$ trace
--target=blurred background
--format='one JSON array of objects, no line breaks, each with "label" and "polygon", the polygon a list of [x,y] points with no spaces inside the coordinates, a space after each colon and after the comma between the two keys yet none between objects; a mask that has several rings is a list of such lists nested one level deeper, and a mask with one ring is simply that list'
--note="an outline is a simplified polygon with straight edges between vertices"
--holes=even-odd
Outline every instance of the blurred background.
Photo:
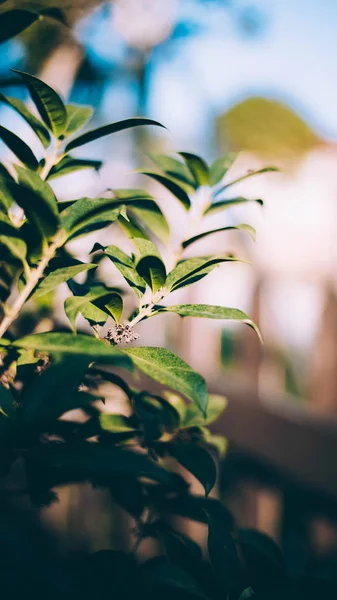
[{"label": "blurred background", "polygon": [[[263,349],[250,329],[207,320],[180,320],[175,316],[161,317],[162,326],[140,325],[141,344],[165,345],[175,351],[205,376],[212,390],[228,395],[229,407],[217,427],[229,440],[228,459],[224,463],[220,491],[242,524],[261,528],[286,545],[291,538],[293,549],[307,547],[319,557],[336,549],[337,477],[337,296],[335,263],[337,256],[337,44],[336,39],[337,3],[333,0],[116,0],[109,2],[90,0],[61,0],[56,4],[65,11],[70,28],[51,21],[33,25],[19,37],[1,46],[0,88],[3,93],[24,97],[24,90],[11,67],[37,74],[73,102],[95,106],[94,126],[136,115],[160,120],[168,130],[141,128],[132,133],[124,132],[91,144],[78,155],[105,161],[99,173],[88,171],[63,177],[54,186],[61,199],[100,194],[107,188],[146,187],[156,196],[171,225],[173,247],[184,237],[184,216],[173,196],[134,171],[149,163],[147,152],[190,151],[209,161],[232,150],[241,151],[230,173],[230,180],[268,164],[279,167],[280,173],[268,173],[239,183],[234,195],[265,199],[264,209],[254,203],[232,208],[208,223],[215,226],[247,222],[257,229],[256,244],[241,232],[221,233],[195,246],[195,253],[231,251],[252,263],[229,265],[216,269],[207,280],[190,288],[171,301],[211,303],[241,308],[259,323],[265,342]],[[43,517],[62,534],[78,528],[86,545],[100,547],[102,540],[93,539],[96,525],[78,518],[77,504],[89,501],[82,492],[67,497],[68,513],[62,503]],[[0,121],[24,137],[38,153],[29,130],[10,109],[0,105]],[[127,242],[113,228],[104,233],[106,242],[129,247]],[[73,246],[80,258],[92,245],[92,238]],[[60,322],[64,319],[62,312],[63,289],[53,303]],[[5,147],[0,145],[0,156],[7,161]],[[1,10],[16,5],[9,0]],[[33,2],[19,3],[33,8]]]}]

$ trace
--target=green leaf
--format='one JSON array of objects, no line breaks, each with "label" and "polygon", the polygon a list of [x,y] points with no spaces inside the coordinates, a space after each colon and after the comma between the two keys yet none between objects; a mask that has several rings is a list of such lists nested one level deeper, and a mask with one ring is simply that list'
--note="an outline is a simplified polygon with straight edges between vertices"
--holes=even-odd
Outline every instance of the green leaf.
[{"label": "green leaf", "polygon": [[153,293],[155,293],[164,286],[166,278],[166,269],[159,252],[155,245],[150,240],[146,240],[142,238],[134,238],[133,241],[140,257],[135,265],[138,273],[149,286]]},{"label": "green leaf", "polygon": [[[111,293],[107,299],[102,301],[101,300],[97,303],[101,309],[109,313],[118,326],[123,310],[123,299],[119,294],[115,293]],[[104,310],[103,308],[104,305]]]},{"label": "green leaf", "polygon": [[[164,599],[178,594],[178,598],[191,598],[195,597],[203,600],[207,600],[207,596],[200,589],[197,582],[191,574],[175,565],[165,561],[157,561],[153,560],[143,564],[143,578],[146,584],[146,589],[148,589],[148,594],[151,598],[158,597],[164,593]],[[172,590],[168,595],[167,590]]]},{"label": "green leaf", "polygon": [[95,171],[99,171],[103,163],[101,161],[84,159],[79,159],[69,156],[65,156],[60,162],[53,166],[48,175],[47,178],[49,180],[80,170],[91,168],[95,169]]},{"label": "green leaf", "polygon": [[0,125],[0,138],[16,156],[21,162],[29,168],[35,170],[38,168],[38,162],[35,156],[29,146],[15,134],[9,130],[4,127]]},{"label": "green leaf", "polygon": [[11,207],[15,200],[12,194],[11,188],[11,184],[15,183],[14,180],[5,167],[1,162],[0,165],[0,209],[2,209],[4,213],[8,213],[8,211]]},{"label": "green leaf", "polygon": [[[131,205],[127,205],[129,206],[128,210],[137,218],[145,227],[161,241],[165,244],[168,244],[170,236],[170,230],[166,219],[156,202],[150,200],[139,200]],[[135,237],[141,237],[143,236],[136,235]]]},{"label": "green leaf", "polygon": [[31,349],[52,354],[59,354],[89,357],[91,362],[96,362],[118,366],[130,369],[132,364],[129,358],[125,354],[114,348],[108,345],[103,341],[97,339],[83,334],[74,335],[70,333],[64,333],[52,332],[50,333],[42,333],[29,335],[15,341],[11,345],[18,348]]},{"label": "green leaf", "polygon": [[59,285],[68,281],[80,273],[98,267],[94,264],[78,263],[78,264],[67,267],[60,268],[56,269],[41,279],[31,297],[32,298],[37,299],[53,290]]},{"label": "green leaf", "polygon": [[83,442],[74,444],[48,444],[43,452],[36,453],[36,460],[41,464],[41,468],[47,467],[61,470],[63,476],[71,477],[73,482],[74,472],[79,479],[90,479],[97,480],[114,478],[116,474],[125,475],[131,475],[138,478],[145,477],[166,485],[172,485],[172,474],[161,467],[145,455],[115,447],[96,443]]},{"label": "green leaf", "polygon": [[145,440],[147,444],[151,440],[158,440],[164,432],[174,433],[178,428],[180,420],[178,411],[166,400],[160,396],[151,394],[146,392],[133,395],[133,402],[136,413],[141,422]]},{"label": "green leaf", "polygon": [[245,231],[250,234],[255,242],[256,236],[256,230],[248,224],[239,224],[234,226],[229,226],[203,232],[188,239],[183,242],[182,246],[184,249],[193,243],[209,235],[225,231],[234,230],[240,230]]},{"label": "green leaf", "polygon": [[154,163],[161,169],[162,169],[167,176],[178,181],[178,182],[186,185],[189,189],[193,190],[196,188],[196,184],[194,178],[191,173],[186,164],[168,155],[149,153],[149,156]]},{"label": "green leaf", "polygon": [[6,388],[0,383],[0,414],[5,416],[8,417],[12,417],[15,412],[15,406],[14,399],[10,390]]},{"label": "green leaf", "polygon": [[82,198],[75,201],[61,212],[61,227],[67,232],[69,237],[77,236],[91,231],[100,229],[108,224],[117,220],[119,216],[121,203],[111,198]]},{"label": "green leaf", "polygon": [[62,24],[67,26],[68,24],[67,22],[64,14],[59,8],[55,7],[39,7],[38,11],[40,16],[45,17],[47,17],[55,20]]},{"label": "green leaf", "polygon": [[10,219],[5,216],[4,214],[0,213],[0,246],[6,246],[12,256],[24,263],[26,258],[27,248],[25,242],[21,238],[20,232],[13,224]]},{"label": "green leaf", "polygon": [[83,317],[87,320],[92,327],[98,325],[103,327],[106,322],[108,318],[108,314],[93,304],[89,302],[82,308],[81,313]]},{"label": "green leaf", "polygon": [[215,463],[210,453],[204,448],[194,443],[170,443],[168,446],[168,451],[178,462],[198,479],[205,489],[205,495],[207,496],[213,488],[215,484],[217,476],[216,467]]},{"label": "green leaf", "polygon": [[41,121],[34,116],[28,109],[24,103],[19,99],[13,97],[9,97],[4,95],[0,93],[0,101],[1,101],[9,106],[14,110],[25,120],[35,133],[38,137],[45,148],[47,148],[50,144],[50,135],[48,130]]},{"label": "green leaf", "polygon": [[179,200],[186,210],[189,210],[191,206],[191,202],[189,197],[187,193],[183,187],[171,179],[166,176],[159,174],[155,172],[151,171],[138,170],[137,172],[150,177],[156,181],[160,183],[167,189]]},{"label": "green leaf", "polygon": [[166,307],[160,307],[159,312],[173,312],[182,317],[195,317],[215,319],[220,319],[240,321],[252,327],[259,337],[260,341],[263,341],[259,330],[256,324],[242,311],[238,309],[212,305],[198,304],[186,304],[184,305],[177,305]]},{"label": "green leaf", "polygon": [[161,508],[166,512],[175,514],[186,517],[194,521],[202,523],[208,523],[209,515],[215,520],[219,528],[229,531],[233,528],[233,519],[231,514],[227,508],[219,501],[213,498],[197,495],[193,495],[190,493],[186,493],[182,495],[165,499]]},{"label": "green leaf", "polygon": [[244,180],[253,176],[263,174],[269,172],[277,172],[280,170],[279,169],[275,167],[269,166],[255,171],[253,170],[248,171],[246,174],[226,184],[217,190],[216,191],[214,195],[217,196],[219,195],[230,187]]},{"label": "green leaf", "polygon": [[21,76],[27,86],[38,111],[43,121],[51,132],[58,138],[62,135],[65,129],[67,121],[67,113],[65,105],[59,95],[48,85],[36,77],[24,72],[13,69],[11,70],[13,71]]},{"label": "green leaf", "polygon": [[282,552],[272,538],[261,532],[253,529],[241,529],[237,537],[238,543],[243,553],[243,556],[249,559],[250,555],[255,562],[258,559],[260,563],[263,563],[264,568],[268,570],[278,570],[282,571],[284,568],[284,562]]},{"label": "green leaf", "polygon": [[239,154],[235,152],[230,153],[220,157],[214,161],[210,168],[210,178],[209,182],[211,187],[215,186],[217,184],[221,181],[233,164]]},{"label": "green leaf", "polygon": [[[100,285],[91,289],[88,293],[83,296],[73,296],[66,299],[64,306],[65,312],[70,322],[71,326],[74,331],[76,330],[76,320],[79,314],[82,313],[84,317],[91,321],[95,321],[99,324],[100,318],[104,323],[107,319],[106,314],[100,315],[102,311],[101,307],[89,306],[97,300],[102,299],[104,304],[111,301],[112,305],[116,302],[115,310],[117,314],[117,318],[119,318],[123,308],[122,300],[118,294],[111,293],[108,288]],[[121,307],[118,300],[114,298],[118,295],[121,301]]]},{"label": "green leaf", "polygon": [[66,126],[63,135],[64,139],[68,137],[83,127],[91,118],[93,114],[93,109],[90,107],[79,106],[71,104],[66,104],[67,119]]},{"label": "green leaf", "polygon": [[113,414],[101,413],[99,416],[100,426],[105,430],[114,433],[119,433],[136,432],[140,430],[134,427],[134,419],[118,414]]},{"label": "green leaf", "polygon": [[26,29],[36,21],[38,20],[38,14],[28,10],[18,9],[12,9],[0,14],[0,44],[14,37]]},{"label": "green leaf", "polygon": [[218,265],[224,262],[238,261],[239,259],[235,257],[229,256],[220,257],[216,256],[206,256],[204,257],[194,257],[180,261],[174,269],[167,275],[166,284],[165,284],[168,291],[173,291],[180,288],[185,287],[199,280],[208,274]]},{"label": "green leaf", "polygon": [[263,200],[259,199],[252,199],[241,197],[238,197],[230,199],[226,199],[215,202],[207,207],[204,212],[204,215],[213,214],[221,210],[226,209],[239,204],[250,202],[256,202],[262,206],[264,205]]},{"label": "green leaf", "polygon": [[238,586],[242,585],[241,580],[240,564],[237,549],[232,537],[228,531],[227,527],[210,517],[208,527],[208,553],[210,562],[214,576],[226,591],[233,590],[237,591]]},{"label": "green leaf", "polygon": [[204,160],[200,157],[194,154],[189,153],[185,152],[178,153],[182,156],[186,163],[194,178],[197,187],[203,186],[209,184],[209,170],[208,166]]},{"label": "green leaf", "polygon": [[179,392],[196,404],[205,416],[207,412],[207,405],[208,397],[207,390],[204,378],[193,370],[191,367],[180,358],[165,348],[147,347],[136,347],[132,348],[122,349],[124,353],[130,356],[135,366],[141,371],[154,380]]},{"label": "green leaf", "polygon": [[16,166],[16,170],[18,174],[18,180],[19,184],[16,188],[15,200],[23,209],[29,221],[39,230],[42,237],[47,239],[53,236],[56,232],[60,223],[57,201],[54,192],[47,182],[43,181],[38,174],[24,168]]},{"label": "green leaf", "polygon": [[203,418],[200,413],[192,403],[186,407],[185,413],[181,421],[181,428],[198,427],[204,427],[205,425],[209,425],[216,421],[225,409],[227,405],[227,401],[225,397],[218,395],[213,394],[209,394],[208,401],[207,417]]},{"label": "green leaf", "polygon": [[153,125],[163,127],[165,127],[158,122],[150,119],[138,117],[140,118],[131,118],[127,119],[104,126],[98,128],[94,130],[87,132],[76,138],[66,145],[65,151],[68,152],[76,148],[84,145],[90,142],[116,132],[131,128],[138,126],[147,125]]},{"label": "green leaf", "polygon": [[146,290],[146,283],[137,272],[136,267],[132,259],[116,246],[111,245],[106,247],[101,246],[100,244],[96,244],[93,250],[97,249],[101,249],[110,259],[132,289],[139,298],[143,296]]},{"label": "green leaf", "polygon": [[255,594],[255,593],[252,587],[248,586],[250,587],[245,588],[241,594],[240,595],[238,600],[248,600],[252,598]]}]

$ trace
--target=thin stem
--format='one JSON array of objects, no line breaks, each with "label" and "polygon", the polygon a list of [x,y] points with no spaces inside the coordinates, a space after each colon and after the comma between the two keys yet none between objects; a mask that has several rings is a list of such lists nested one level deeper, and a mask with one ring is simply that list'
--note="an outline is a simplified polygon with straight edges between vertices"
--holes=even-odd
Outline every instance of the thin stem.
[{"label": "thin stem", "polygon": [[59,248],[61,239],[60,236],[56,236],[53,242],[46,249],[39,264],[35,270],[31,270],[26,284],[11,308],[10,308],[0,324],[0,340],[17,317],[42,276],[49,262],[53,257],[57,249]]}]

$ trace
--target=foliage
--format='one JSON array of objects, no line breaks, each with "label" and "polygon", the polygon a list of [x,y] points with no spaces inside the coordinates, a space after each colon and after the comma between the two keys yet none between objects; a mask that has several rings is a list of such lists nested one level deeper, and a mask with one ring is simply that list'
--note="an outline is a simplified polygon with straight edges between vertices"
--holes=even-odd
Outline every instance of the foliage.
[{"label": "foliage", "polygon": [[[110,191],[97,198],[82,198],[59,202],[49,181],[83,168],[99,168],[99,162],[76,158],[71,151],[100,137],[132,127],[161,124],[149,119],[129,119],[79,134],[91,116],[91,109],[65,104],[55,91],[39,79],[27,73],[17,72],[30,92],[39,118],[16,99],[1,96],[1,100],[18,112],[32,128],[41,144],[41,158],[35,155],[26,142],[1,125],[0,137],[18,160],[0,167],[0,274],[3,317],[0,326],[1,361],[0,414],[1,473],[5,481],[19,460],[26,474],[24,493],[39,507],[55,501],[55,487],[84,481],[107,489],[136,522],[136,545],[132,556],[109,552],[84,558],[81,564],[83,589],[82,596],[106,597],[107,575],[113,572],[116,597],[130,597],[141,590],[151,597],[158,593],[207,598],[248,598],[259,585],[249,572],[252,553],[282,579],[284,570],[277,551],[269,540],[252,532],[234,533],[232,518],[221,503],[209,497],[217,478],[216,456],[222,442],[207,429],[225,407],[225,399],[208,393],[204,378],[168,349],[140,346],[124,347],[138,338],[137,324],[168,312],[184,317],[234,320],[248,324],[260,335],[256,324],[240,310],[217,306],[166,303],[171,293],[205,278],[216,266],[240,259],[229,255],[185,257],[184,252],[199,239],[215,232],[212,228],[184,239],[169,268],[159,251],[169,243],[169,228],[165,217],[152,195],[143,190],[126,189]],[[206,219],[208,214],[249,199],[223,197],[223,193],[242,178],[257,174],[251,171],[238,180],[222,184],[235,157],[224,156],[209,166],[199,156],[183,152],[176,156],[151,156],[159,170],[142,172],[160,182],[181,204],[185,210]],[[47,295],[66,282],[70,291],[64,307],[71,329],[65,330],[54,324],[54,330],[38,334],[33,327],[22,337],[19,330],[27,302],[32,310]],[[85,264],[71,255],[68,242],[113,224],[128,236],[134,252],[127,254],[115,245],[95,244]],[[205,561],[198,546],[171,524],[174,514],[207,524],[209,561]],[[110,385],[112,397],[117,386],[124,396],[126,409],[121,414],[104,410],[100,389],[102,383]],[[158,556],[137,567],[138,546],[147,537],[158,539],[160,551]],[[127,313],[124,300],[125,290],[111,286],[117,269],[135,303],[131,314]],[[110,261],[112,281],[100,281],[100,261]],[[204,492],[196,496],[188,490],[191,476],[199,481]],[[78,315],[84,317],[92,334],[76,332]],[[254,236],[252,227],[242,224],[220,229],[235,229]],[[82,420],[62,417],[75,409],[82,412]],[[79,273],[85,274],[84,284],[74,279]],[[149,378],[145,382],[136,376],[139,371]],[[135,576],[122,579],[125,572]]]}]

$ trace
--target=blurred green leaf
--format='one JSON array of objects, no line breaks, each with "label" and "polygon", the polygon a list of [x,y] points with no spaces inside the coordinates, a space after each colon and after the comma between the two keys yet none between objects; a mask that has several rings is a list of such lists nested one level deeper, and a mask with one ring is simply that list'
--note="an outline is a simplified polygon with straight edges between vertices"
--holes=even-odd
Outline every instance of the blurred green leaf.
[{"label": "blurred green leaf", "polygon": [[185,152],[178,153],[182,156],[193,176],[196,184],[198,187],[210,184],[209,183],[209,169],[205,161],[200,157],[194,154]]},{"label": "blurred green leaf", "polygon": [[214,197],[218,196],[229,188],[236,184],[253,176],[254,176],[270,172],[279,172],[279,169],[277,167],[269,166],[253,171],[255,170],[250,170],[245,174],[229,182],[218,189],[214,192]]},{"label": "blurred green leaf", "polygon": [[154,163],[170,178],[176,180],[179,184],[184,184],[192,191],[196,188],[196,184],[194,178],[185,163],[172,157],[167,155],[159,154],[149,153],[149,156]]},{"label": "blurred green leaf", "polygon": [[8,217],[4,214],[0,213],[0,246],[6,246],[12,256],[24,263],[26,258],[27,248],[25,243],[22,239],[20,235],[20,231],[16,228]]},{"label": "blurred green leaf", "polygon": [[92,168],[96,170],[94,171],[99,171],[103,163],[100,161],[83,159],[79,159],[72,157],[68,155],[61,159],[57,164],[53,166],[48,175],[47,178],[49,180],[74,172],[85,169]]},{"label": "blurred green leaf", "polygon": [[26,29],[36,21],[39,19],[38,14],[28,10],[20,9],[12,9],[14,10],[9,10],[0,14],[0,44],[9,40],[17,35]]},{"label": "blurred green leaf", "polygon": [[101,413],[99,417],[100,424],[103,429],[110,432],[115,433],[135,432],[139,431],[134,424],[134,419],[119,414],[115,414]]},{"label": "blurred green leaf", "polygon": [[150,177],[156,181],[160,183],[168,190],[179,200],[186,210],[190,210],[191,203],[190,199],[187,193],[183,187],[168,177],[155,172],[151,171],[138,170],[137,172]]},{"label": "blurred green leaf", "polygon": [[219,395],[209,394],[208,401],[207,417],[203,418],[200,414],[200,412],[196,409],[195,405],[191,404],[186,407],[184,416],[181,422],[181,428],[191,427],[195,427],[209,425],[213,423],[222,413],[226,407],[227,401],[225,397]]},{"label": "blurred green leaf", "polygon": [[63,137],[66,138],[74,133],[83,127],[91,118],[93,114],[93,109],[90,107],[79,106],[71,104],[67,104],[66,107],[67,116],[67,120],[65,129],[63,133]]},{"label": "blurred green leaf", "polygon": [[190,238],[186,240],[182,243],[182,247],[185,248],[197,241],[209,235],[225,231],[234,230],[240,230],[245,231],[250,234],[255,242],[256,236],[256,230],[251,226],[247,224],[240,224],[233,226],[229,226],[203,232]]},{"label": "blurred green leaf", "polygon": [[233,164],[236,159],[238,155],[236,152],[232,152],[218,158],[214,161],[210,168],[210,177],[209,181],[211,188],[217,184],[221,181]]},{"label": "blurred green leaf", "polygon": [[240,204],[250,202],[256,202],[262,206],[263,206],[263,200],[259,199],[252,199],[241,197],[235,197],[237,198],[227,199],[221,200],[213,203],[206,208],[203,215],[215,214],[214,213],[231,207]]},{"label": "blurred green leaf", "polygon": [[0,383],[0,416],[3,415],[7,417],[12,417],[15,412],[15,404],[14,399],[10,390],[5,387]]},{"label": "blurred green leaf", "polygon": [[8,211],[14,202],[15,200],[13,196],[11,188],[11,184],[15,183],[13,178],[2,163],[0,163],[0,209],[2,209],[4,213],[8,213]]}]

